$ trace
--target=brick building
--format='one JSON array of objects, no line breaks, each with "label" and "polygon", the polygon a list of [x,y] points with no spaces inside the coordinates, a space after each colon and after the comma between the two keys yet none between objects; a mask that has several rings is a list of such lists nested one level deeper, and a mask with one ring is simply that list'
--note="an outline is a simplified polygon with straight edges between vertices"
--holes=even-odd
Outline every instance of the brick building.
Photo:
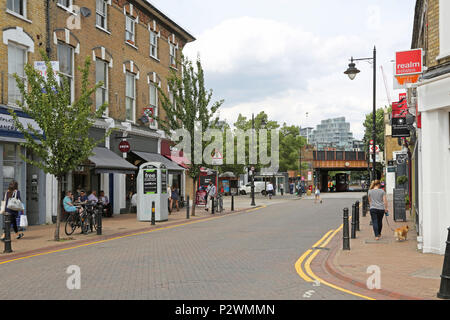
[{"label": "brick building", "polygon": [[[94,167],[80,166],[79,170],[68,175],[64,183],[64,190],[74,190],[77,186],[90,190],[104,190],[112,202],[115,214],[129,210],[128,194],[136,192],[136,169],[142,163],[149,161],[163,162],[169,170],[169,184],[180,186],[182,196],[190,191],[192,183],[186,183],[185,168],[170,160],[170,154],[161,155],[170,143],[158,126],[148,115],[153,113],[165,117],[159,101],[158,87],[168,94],[167,79],[172,71],[180,74],[178,63],[184,46],[195,38],[146,0],[0,0],[0,27],[3,39],[0,51],[2,83],[6,83],[8,72],[4,66],[12,65],[12,55],[6,54],[8,50],[15,53],[14,58],[27,47],[26,62],[31,63],[42,60],[37,49],[44,49],[52,61],[59,61],[59,73],[70,81],[73,101],[81,92],[81,74],[78,68],[88,56],[92,59],[90,82],[104,81],[104,85],[92,96],[93,109],[107,102],[108,106],[103,118],[97,120],[90,133],[92,137],[101,137],[108,128],[115,128],[113,134],[94,150],[96,156],[89,160]],[[39,207],[46,212],[44,219],[48,222],[56,211],[56,182],[53,177],[40,175],[39,186],[47,196]],[[1,104],[11,106],[9,94],[15,94],[13,84],[2,85]],[[124,154],[119,149],[120,141],[128,141],[132,151]],[[14,61],[15,72],[23,70],[23,65]],[[115,163],[108,167],[101,158],[108,158]],[[35,223],[44,223],[42,219]]]},{"label": "brick building", "polygon": [[417,0],[415,14],[411,48],[422,48],[424,52],[424,65],[427,69],[419,79],[418,83],[408,90],[408,102],[413,107],[417,104],[418,115],[417,132],[417,146],[413,148],[412,152],[418,174],[415,180],[417,198],[414,202],[418,212],[419,246],[426,253],[444,253],[447,235],[447,229],[450,225],[450,151],[450,98],[449,94],[450,82],[450,2],[446,0]]}]

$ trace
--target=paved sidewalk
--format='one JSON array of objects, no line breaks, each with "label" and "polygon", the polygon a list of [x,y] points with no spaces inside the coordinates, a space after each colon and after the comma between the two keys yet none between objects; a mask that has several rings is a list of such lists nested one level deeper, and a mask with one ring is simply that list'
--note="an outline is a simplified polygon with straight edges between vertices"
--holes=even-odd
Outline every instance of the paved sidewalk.
[{"label": "paved sidewalk", "polygon": [[[365,217],[360,216],[360,232],[357,232],[357,238],[350,241],[350,251],[342,251],[342,231],[338,235],[333,252],[329,255],[327,263],[328,271],[340,280],[366,289],[366,282],[371,274],[367,274],[367,268],[372,265],[379,266],[381,273],[381,290],[371,290],[378,296],[403,299],[413,298],[426,299],[437,299],[436,295],[439,289],[444,256],[429,254],[423,254],[417,250],[417,234],[412,216],[407,212],[407,222],[393,222],[392,198],[389,199],[390,211],[387,224],[385,216],[383,223],[382,239],[375,241],[372,226],[370,226],[370,213]],[[395,240],[394,233],[391,229],[395,229],[408,223],[410,229],[407,241],[399,242]]]},{"label": "paved sidewalk", "polygon": [[[24,233],[25,237],[17,241],[16,236],[12,231],[12,246],[13,252],[9,254],[3,254],[4,243],[0,241],[0,262],[17,257],[68,247],[76,246],[82,244],[135,233],[148,231],[154,229],[192,222],[232,213],[231,208],[231,197],[224,197],[224,207],[225,211],[219,214],[212,215],[210,211],[206,212],[203,206],[196,206],[196,216],[192,217],[192,206],[190,210],[190,219],[186,220],[186,207],[173,212],[169,216],[169,220],[165,222],[157,222],[155,226],[151,226],[150,222],[138,222],[136,214],[126,214],[116,215],[111,218],[102,217],[102,235],[99,237],[95,231],[86,235],[80,234],[81,230],[78,228],[71,236],[67,236],[64,231],[65,221],[61,221],[60,232],[60,242],[54,242],[55,224],[32,226],[28,227]],[[241,212],[255,207],[250,206],[251,198],[244,196],[237,196],[234,205],[235,212]],[[292,199],[285,197],[271,200],[262,197],[255,199],[257,207],[269,205]]]}]

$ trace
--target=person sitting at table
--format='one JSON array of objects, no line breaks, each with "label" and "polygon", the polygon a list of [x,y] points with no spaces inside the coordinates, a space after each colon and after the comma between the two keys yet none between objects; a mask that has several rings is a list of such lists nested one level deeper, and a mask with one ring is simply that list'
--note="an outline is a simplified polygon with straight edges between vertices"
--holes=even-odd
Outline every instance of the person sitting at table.
[{"label": "person sitting at table", "polygon": [[88,200],[88,198],[86,192],[83,190],[80,191],[80,195],[78,199],[78,200],[81,204],[85,204]]},{"label": "person sitting at table", "polygon": [[104,191],[100,191],[99,196],[99,203],[100,201],[103,205],[105,211],[104,211],[106,216],[108,217],[112,217],[112,208],[108,198],[105,194]]},{"label": "person sitting at table", "polygon": [[98,199],[97,194],[95,190],[92,190],[88,198],[87,199],[88,201],[96,203],[98,202]]},{"label": "person sitting at table", "polygon": [[81,207],[78,208],[73,205],[73,196],[71,191],[67,191],[66,194],[66,195],[63,200],[63,203],[64,209],[67,213],[78,212],[80,215],[83,211],[83,208]]}]

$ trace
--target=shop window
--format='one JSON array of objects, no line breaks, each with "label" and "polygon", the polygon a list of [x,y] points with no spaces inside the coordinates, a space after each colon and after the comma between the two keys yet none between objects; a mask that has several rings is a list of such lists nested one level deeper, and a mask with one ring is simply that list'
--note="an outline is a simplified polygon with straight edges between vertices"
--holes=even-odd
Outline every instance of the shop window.
[{"label": "shop window", "polygon": [[8,45],[8,101],[9,105],[17,106],[17,101],[23,102],[23,97],[20,91],[14,74],[18,75],[20,79],[25,80],[25,73],[24,69],[27,58],[27,51],[25,47],[9,42]]}]

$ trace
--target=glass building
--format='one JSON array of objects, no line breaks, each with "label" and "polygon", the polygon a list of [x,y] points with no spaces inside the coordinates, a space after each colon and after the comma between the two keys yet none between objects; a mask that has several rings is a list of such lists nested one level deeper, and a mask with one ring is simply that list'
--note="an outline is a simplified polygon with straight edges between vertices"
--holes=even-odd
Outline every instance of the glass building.
[{"label": "glass building", "polygon": [[321,121],[321,124],[317,125],[316,129],[312,131],[309,141],[309,144],[316,146],[317,150],[322,150],[328,148],[332,148],[341,151],[349,151],[353,150],[353,140],[354,142],[353,134],[350,130],[350,123],[346,122],[344,116],[339,118],[329,119]]}]

